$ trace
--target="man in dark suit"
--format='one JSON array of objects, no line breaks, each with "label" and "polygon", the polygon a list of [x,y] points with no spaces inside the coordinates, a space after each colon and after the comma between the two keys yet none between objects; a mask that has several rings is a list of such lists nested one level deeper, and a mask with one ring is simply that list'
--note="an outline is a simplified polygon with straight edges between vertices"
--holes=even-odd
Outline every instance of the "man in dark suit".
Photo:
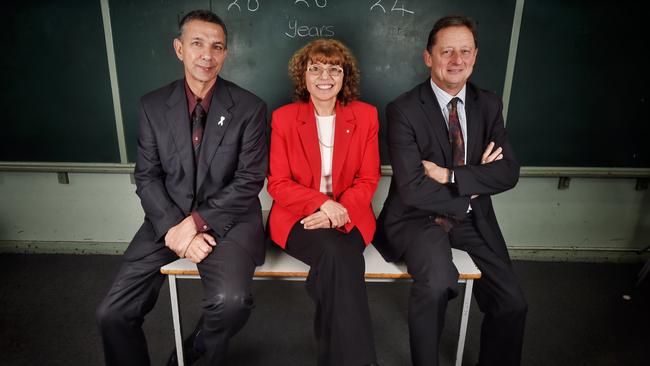
[{"label": "man in dark suit", "polygon": [[408,316],[412,361],[415,366],[438,365],[438,348],[448,300],[456,296],[458,274],[452,262],[451,247],[467,251],[484,275],[475,285],[476,300],[483,314],[479,365],[519,365],[527,305],[512,268],[508,253],[493,209],[490,196],[513,188],[519,178],[519,165],[507,140],[502,115],[501,98],[468,82],[478,52],[475,25],[470,18],[449,15],[439,20],[430,32],[423,60],[431,71],[431,78],[398,98],[387,106],[388,142],[393,174],[389,192],[378,221],[375,245],[387,261],[404,260],[414,281],[411,290]]},{"label": "man in dark suit", "polygon": [[145,315],[153,308],[164,280],[159,267],[184,256],[198,264],[204,291],[202,320],[187,344],[186,354],[191,362],[203,353],[210,365],[222,365],[229,339],[244,325],[253,306],[250,290],[254,268],[264,261],[264,239],[261,210],[258,194],[263,185],[267,169],[266,106],[257,96],[218,76],[227,54],[227,32],[223,21],[212,12],[199,10],[188,13],[180,22],[180,33],[173,43],[177,56],[183,64],[185,77],[142,97],[135,181],[145,216],[144,221],[124,254],[124,262],[106,297],[96,312],[108,365],[146,365],[150,363],[144,334],[141,327]]}]

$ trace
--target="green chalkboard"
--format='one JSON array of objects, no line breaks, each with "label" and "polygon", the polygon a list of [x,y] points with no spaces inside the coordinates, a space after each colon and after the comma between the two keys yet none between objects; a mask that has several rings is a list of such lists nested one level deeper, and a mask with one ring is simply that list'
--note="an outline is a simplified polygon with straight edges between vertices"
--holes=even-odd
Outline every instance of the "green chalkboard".
[{"label": "green chalkboard", "polygon": [[[516,0],[306,0],[144,1],[108,0],[119,90],[128,161],[136,160],[139,97],[182,76],[182,68],[171,47],[179,19],[191,9],[208,8],[223,17],[229,29],[229,56],[221,75],[254,92],[266,101],[270,111],[290,101],[291,87],[287,74],[287,61],[296,50],[315,37],[334,37],[348,44],[358,58],[362,74],[361,99],[379,107],[382,163],[389,164],[386,150],[384,108],[389,101],[429,77],[421,55],[429,31],[434,21],[445,14],[467,14],[477,20],[479,32],[479,56],[472,80],[480,86],[502,95]],[[511,140],[523,166],[616,167],[650,167],[650,132],[647,84],[650,80],[645,7],[640,1],[525,0],[507,121]],[[100,0],[10,1],[4,3],[7,16],[1,34],[5,51],[0,63],[0,111],[3,117],[3,142],[0,146],[0,161],[91,162],[120,162],[119,149],[108,63]]]},{"label": "green chalkboard", "polygon": [[650,167],[650,119],[648,102],[649,60],[647,49],[649,39],[647,27],[648,10],[644,3],[631,0],[607,1],[525,0],[508,121],[510,139],[524,166],[626,167]]},{"label": "green chalkboard", "polygon": [[3,56],[0,60],[1,75],[0,90],[0,109],[2,116],[2,142],[0,146],[0,161],[95,162],[119,162],[119,155],[103,28],[99,1],[26,1],[13,0],[3,3]]},{"label": "green chalkboard", "polygon": [[[498,94],[502,93],[515,5],[515,1],[453,0],[436,1],[426,0],[387,0],[357,1],[335,0],[301,0],[273,1],[269,0],[183,1],[168,2],[112,0],[110,5],[120,93],[129,161],[135,161],[137,141],[138,103],[141,95],[182,76],[182,68],[172,51],[172,40],[177,30],[177,21],[188,11],[195,8],[210,8],[225,20],[229,33],[229,57],[222,72],[222,76],[254,92],[266,101],[270,111],[290,101],[291,85],[287,75],[287,62],[294,52],[315,37],[334,37],[346,43],[353,51],[359,62],[362,76],[361,99],[378,107],[383,127],[385,124],[383,116],[386,103],[428,78],[428,70],[421,59],[428,33],[436,19],[446,14],[463,14],[471,16],[477,21],[479,30],[479,59],[473,79],[477,84]],[[382,163],[388,163],[384,136],[381,136]]]}]

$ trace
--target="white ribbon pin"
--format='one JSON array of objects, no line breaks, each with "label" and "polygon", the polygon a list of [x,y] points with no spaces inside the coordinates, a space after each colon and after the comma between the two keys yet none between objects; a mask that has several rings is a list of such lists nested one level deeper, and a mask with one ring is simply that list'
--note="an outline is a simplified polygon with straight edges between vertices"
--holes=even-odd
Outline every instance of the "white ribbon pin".
[{"label": "white ribbon pin", "polygon": [[218,123],[219,126],[223,126],[223,121],[224,123],[225,118],[226,117],[222,116],[221,115],[220,120]]}]

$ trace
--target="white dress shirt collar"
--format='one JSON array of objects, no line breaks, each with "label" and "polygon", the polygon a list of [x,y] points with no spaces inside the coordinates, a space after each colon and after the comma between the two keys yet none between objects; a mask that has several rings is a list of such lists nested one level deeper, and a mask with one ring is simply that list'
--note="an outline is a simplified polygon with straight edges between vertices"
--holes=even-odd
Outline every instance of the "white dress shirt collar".
[{"label": "white dress shirt collar", "polygon": [[448,108],[449,103],[454,97],[458,97],[463,105],[465,104],[466,90],[466,83],[457,95],[453,96],[443,90],[434,83],[432,79],[430,79],[430,83],[433,91],[440,106],[441,110]]}]

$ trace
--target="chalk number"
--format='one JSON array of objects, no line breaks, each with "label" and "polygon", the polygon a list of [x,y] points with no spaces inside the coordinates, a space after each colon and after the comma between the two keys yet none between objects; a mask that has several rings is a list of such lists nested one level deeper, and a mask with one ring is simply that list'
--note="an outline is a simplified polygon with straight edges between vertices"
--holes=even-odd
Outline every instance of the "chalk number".
[{"label": "chalk number", "polygon": [[[259,1],[260,0],[247,0],[247,10],[251,12],[254,12],[258,10],[260,6]],[[227,10],[230,11],[231,7],[236,6],[241,13],[241,7],[239,4],[239,0],[234,0],[233,2],[228,5]]]},{"label": "chalk number", "polygon": [[[416,12],[409,10],[406,9],[402,6],[397,7],[397,4],[399,0],[395,0],[390,10],[391,11],[402,12],[402,17],[406,13],[413,14]],[[375,7],[379,7],[385,14],[386,12],[386,8],[381,4],[383,0],[379,0],[370,7],[370,11],[372,11]]]}]

